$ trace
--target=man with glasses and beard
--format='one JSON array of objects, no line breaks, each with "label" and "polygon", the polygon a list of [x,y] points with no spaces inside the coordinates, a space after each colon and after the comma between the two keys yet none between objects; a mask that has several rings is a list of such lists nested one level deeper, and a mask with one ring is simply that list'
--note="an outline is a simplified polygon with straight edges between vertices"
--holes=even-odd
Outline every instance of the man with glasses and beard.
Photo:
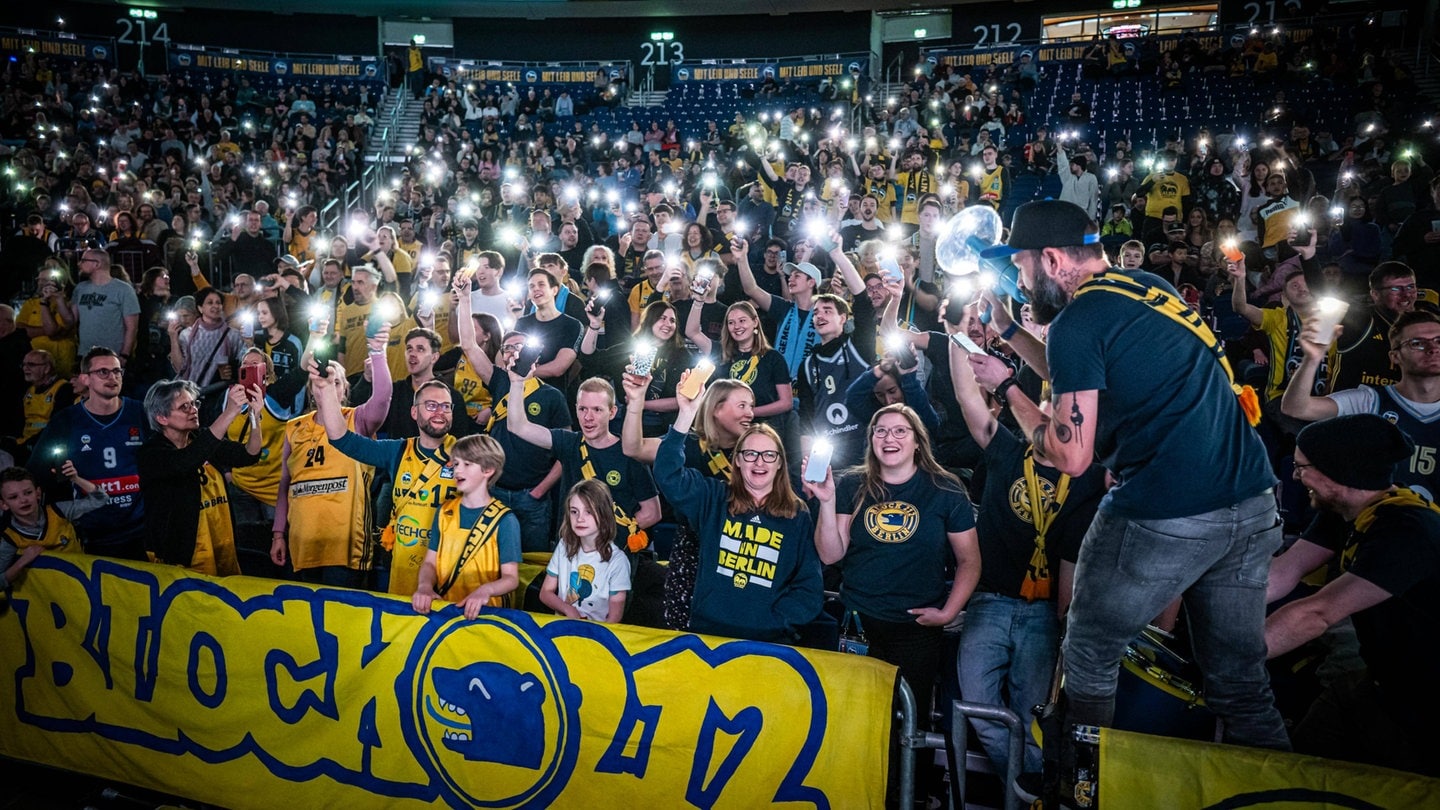
[{"label": "man with glasses and beard", "polygon": [[[382,546],[391,553],[387,592],[408,597],[415,593],[420,569],[439,507],[455,495],[454,471],[450,464],[450,452],[456,440],[451,434],[455,405],[449,386],[435,378],[424,383],[415,391],[409,417],[419,425],[419,435],[411,438],[374,440],[349,431],[336,387],[312,365],[310,381],[318,416],[333,447],[351,459],[371,466],[390,480],[390,520],[382,535]],[[330,363],[329,375],[344,375],[338,363]],[[383,351],[372,354],[372,362],[383,362]],[[387,577],[381,572],[378,583],[384,587]]]},{"label": "man with glasses and beard", "polygon": [[108,504],[74,520],[86,553],[135,560],[146,560],[144,500],[141,493],[137,453],[151,433],[142,402],[121,396],[124,371],[119,357],[109,348],[94,348],[80,361],[80,377],[88,389],[88,396],[75,405],[56,412],[33,445],[34,449],[28,467],[45,486],[51,500],[67,500],[76,496],[69,482],[59,477],[57,472],[66,460],[72,461],[81,478],[95,483],[110,495]]},{"label": "man with glasses and beard", "polygon": [[1097,458],[1120,481],[1103,500],[1081,545],[1063,653],[1065,676],[1060,735],[1062,789],[1073,786],[1075,755],[1071,724],[1110,726],[1114,716],[1118,669],[1127,647],[1164,608],[1184,596],[1195,657],[1203,673],[1207,706],[1224,721],[1225,743],[1288,750],[1291,745],[1268,683],[1264,629],[1267,564],[1283,539],[1274,496],[1275,479],[1260,439],[1250,425],[1260,414],[1252,391],[1236,388],[1216,338],[1202,322],[1185,320],[1186,307],[1173,287],[1155,275],[1111,269],[1099,242],[1097,226],[1081,208],[1062,201],[1038,201],[1017,209],[1007,245],[986,251],[986,258],[1009,257],[1016,266],[1036,323],[1049,325],[1047,350],[1052,408],[1046,413],[1021,393],[1004,367],[987,365],[976,377],[1007,406],[1036,449],[1064,474],[1082,475]]}]

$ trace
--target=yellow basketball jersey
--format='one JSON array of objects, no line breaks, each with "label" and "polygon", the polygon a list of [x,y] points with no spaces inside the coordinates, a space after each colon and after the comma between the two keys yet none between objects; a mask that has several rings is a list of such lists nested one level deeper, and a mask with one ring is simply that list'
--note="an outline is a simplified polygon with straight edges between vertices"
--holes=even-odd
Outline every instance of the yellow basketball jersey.
[{"label": "yellow basketball jersey", "polygon": [[467,412],[472,419],[477,419],[480,412],[492,405],[492,398],[484,382],[466,357],[462,354],[454,373],[454,387],[461,395],[465,402]]},{"label": "yellow basketball jersey", "polygon": [[455,496],[453,470],[449,465],[449,455],[456,439],[448,435],[433,459],[422,457],[416,449],[417,438],[409,438],[392,483],[392,513],[388,535],[393,538],[389,593],[407,596],[413,595],[418,584],[418,572],[428,549],[430,533],[441,505]]},{"label": "yellow basketball jersey", "polygon": [[[374,468],[356,462],[332,447],[323,428],[312,413],[291,420],[286,426],[285,435],[290,447],[288,466],[290,477],[288,492],[289,556],[296,571],[327,566],[342,566],[356,570],[369,570],[368,542],[372,519],[370,489]],[[348,430],[355,430],[353,408],[341,408]]]},{"label": "yellow basketball jersey", "polygon": [[47,387],[38,390],[31,386],[23,396],[23,406],[24,422],[21,441],[27,442],[39,435],[47,425],[53,413],[55,395],[63,387],[69,385],[68,379],[60,378]]},{"label": "yellow basketball jersey", "polygon": [[29,538],[9,525],[0,533],[20,550],[37,545],[50,552],[69,553],[84,553],[72,523],[52,506],[45,506],[46,520],[46,531],[38,538]]},{"label": "yellow basketball jersey", "polygon": [[[460,521],[460,498],[456,497],[446,502],[440,509],[438,518],[439,546],[437,551],[436,590],[448,602],[459,602],[482,585],[497,580],[500,574],[498,526],[500,518],[511,511],[498,500],[493,500],[485,508],[473,528],[465,528]],[[488,600],[489,606],[500,607],[504,605],[504,598],[496,596]]]},{"label": "yellow basketball jersey", "polygon": [[[260,425],[262,441],[259,461],[252,465],[234,468],[231,472],[231,481],[241,489],[267,505],[274,507],[278,496],[281,460],[286,423],[271,413],[268,406],[261,408]],[[246,444],[253,426],[248,413],[232,421],[227,431],[227,438],[241,444]]]}]

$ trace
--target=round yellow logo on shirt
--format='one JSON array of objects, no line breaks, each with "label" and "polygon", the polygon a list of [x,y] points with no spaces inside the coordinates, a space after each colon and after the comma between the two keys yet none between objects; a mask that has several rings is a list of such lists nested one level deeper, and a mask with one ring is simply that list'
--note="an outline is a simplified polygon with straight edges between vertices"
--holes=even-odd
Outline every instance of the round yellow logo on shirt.
[{"label": "round yellow logo on shirt", "polygon": [[530,403],[527,407],[527,413],[531,416],[536,416],[540,415],[541,407],[539,403]]},{"label": "round yellow logo on shirt", "polygon": [[620,472],[612,470],[606,474],[606,480],[607,484],[613,487],[619,485],[621,480]]},{"label": "round yellow logo on shirt", "polygon": [[[1008,494],[1008,501],[1011,508],[1016,517],[1023,522],[1034,525],[1034,516],[1028,486],[1023,476],[1013,482]],[[1055,488],[1052,482],[1038,475],[1042,501],[1041,508],[1048,508],[1055,498]]]},{"label": "round yellow logo on shirt", "polygon": [[869,534],[881,543],[903,543],[910,539],[918,525],[918,510],[910,503],[898,501],[893,501],[871,505],[866,510],[864,516],[864,525]]}]

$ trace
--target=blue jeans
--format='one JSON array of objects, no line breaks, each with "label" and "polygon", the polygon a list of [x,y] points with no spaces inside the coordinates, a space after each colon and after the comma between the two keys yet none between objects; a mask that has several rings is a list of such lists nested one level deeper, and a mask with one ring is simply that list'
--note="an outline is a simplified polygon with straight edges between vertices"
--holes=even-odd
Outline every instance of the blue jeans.
[{"label": "blue jeans", "polygon": [[1164,607],[1183,594],[1197,664],[1203,673],[1206,704],[1224,723],[1224,743],[1287,750],[1291,747],[1269,685],[1264,634],[1266,584],[1271,557],[1283,540],[1272,490],[1204,514],[1172,519],[1133,520],[1114,514],[1103,503],[1082,543],[1076,569],[1074,592],[1063,648],[1069,723],[1111,725],[1119,666],[1126,648]]},{"label": "blue jeans", "polygon": [[[1029,730],[1033,706],[1046,702],[1056,660],[1060,635],[1055,601],[1045,600],[1032,602],[992,593],[974,593],[966,605],[963,631],[960,636],[959,665],[960,690],[963,700],[1007,707],[1021,718],[1024,727]],[[971,720],[971,725],[998,773],[1004,776],[1008,766],[1008,733],[1004,725],[993,721]],[[1022,772],[1041,771],[1041,749],[1027,732]]]},{"label": "blue jeans", "polygon": [[522,552],[551,552],[555,545],[556,535],[551,532],[551,509],[549,496],[539,499],[532,497],[528,489],[513,490],[491,487],[491,494],[512,510],[520,524]]}]

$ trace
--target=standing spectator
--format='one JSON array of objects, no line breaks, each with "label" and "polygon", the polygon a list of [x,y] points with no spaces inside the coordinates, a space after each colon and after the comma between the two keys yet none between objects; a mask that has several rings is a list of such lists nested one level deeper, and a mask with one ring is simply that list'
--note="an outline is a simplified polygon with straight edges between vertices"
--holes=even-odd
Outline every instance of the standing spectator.
[{"label": "standing spectator", "polygon": [[221,241],[218,251],[219,258],[230,262],[230,279],[242,273],[248,274],[254,278],[261,278],[273,272],[278,252],[277,244],[267,237],[262,229],[263,215],[257,210],[246,211],[243,228],[239,221],[232,225],[228,239]]},{"label": "standing spectator", "polygon": [[109,256],[103,250],[86,249],[77,263],[83,280],[76,286],[71,303],[71,319],[78,324],[79,351],[87,352],[96,346],[115,350],[127,363],[137,343],[140,309],[138,297],[130,284],[112,276]]},{"label": "standing spectator", "polygon": [[[1018,266],[1036,323],[1050,325],[1048,345],[1052,408],[1047,414],[1013,386],[977,368],[977,381],[998,394],[1039,453],[1065,473],[1081,476],[1098,458],[1122,482],[1105,497],[1082,543],[1063,653],[1065,676],[1061,742],[1062,791],[1073,790],[1074,745],[1071,724],[1109,726],[1114,718],[1116,682],[1124,650],[1153,618],[1182,595],[1190,606],[1192,644],[1205,679],[1207,706],[1223,719],[1225,743],[1288,750],[1289,740],[1269,686],[1265,663],[1265,583],[1269,559],[1283,539],[1274,493],[1275,480],[1262,443],[1248,422],[1259,414],[1235,393],[1230,373],[1217,362],[1209,329],[1193,334],[1163,310],[1141,302],[1153,296],[1176,300],[1177,293],[1156,276],[1114,273],[1094,239],[1095,224],[1078,209],[1056,200],[1028,203],[1017,212],[1004,253]],[[1138,299],[1099,288],[1094,279],[1103,274],[1107,281],[1137,292]]]},{"label": "standing spectator", "polygon": [[[96,484],[112,495],[110,504],[77,520],[86,553],[145,561],[145,534],[144,501],[141,493],[137,453],[150,433],[143,404],[121,396],[124,370],[116,353],[104,347],[90,350],[80,362],[79,380],[88,390],[80,402],[55,414],[35,444],[39,450],[29,461],[29,467],[53,494],[57,489],[51,468],[55,459],[72,460],[81,477]],[[58,489],[62,496],[74,492],[67,484]]]},{"label": "standing spectator", "polygon": [[1057,153],[1060,165],[1065,167],[1060,175],[1061,187],[1060,200],[1072,203],[1084,210],[1091,217],[1095,216],[1099,191],[1098,178],[1088,170],[1088,159],[1082,155],[1068,155],[1063,142],[1057,142]]},{"label": "standing spectator", "polygon": [[200,429],[200,389],[189,380],[167,380],[154,384],[145,396],[145,412],[155,433],[137,452],[140,486],[165,495],[151,500],[146,515],[147,546],[159,561],[217,577],[240,574],[224,474],[231,468],[253,464],[259,459],[262,438],[260,430],[252,430],[245,446],[223,438],[232,421],[242,417],[242,406],[248,404],[252,415],[264,406],[259,390],[235,385],[228,388],[221,414],[208,429]]},{"label": "standing spectator", "polygon": [[228,324],[224,316],[224,295],[214,288],[204,288],[197,293],[196,298],[200,317],[193,325],[182,329],[178,320],[170,322],[170,361],[180,378],[196,383],[201,388],[202,398],[209,404],[217,401],[210,396],[224,391],[235,378],[235,368],[245,347],[241,333]]}]

